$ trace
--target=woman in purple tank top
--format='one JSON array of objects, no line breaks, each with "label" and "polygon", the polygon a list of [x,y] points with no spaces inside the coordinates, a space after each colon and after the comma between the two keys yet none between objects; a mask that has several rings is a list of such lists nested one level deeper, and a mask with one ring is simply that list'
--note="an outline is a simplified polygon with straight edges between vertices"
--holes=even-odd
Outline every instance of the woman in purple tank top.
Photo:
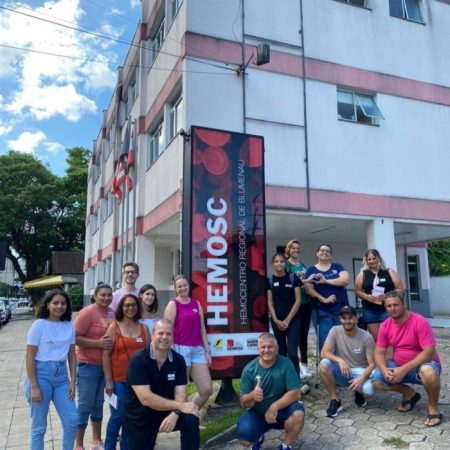
[{"label": "woman in purple tank top", "polygon": [[205,404],[212,392],[212,383],[209,368],[211,361],[211,355],[204,322],[204,316],[202,308],[198,300],[189,297],[189,285],[184,275],[177,275],[174,279],[174,287],[177,297],[169,302],[164,313],[164,318],[169,320],[173,323],[174,329],[173,349],[183,356],[186,362],[188,381],[191,377],[197,388],[197,392],[193,400],[200,408]]}]

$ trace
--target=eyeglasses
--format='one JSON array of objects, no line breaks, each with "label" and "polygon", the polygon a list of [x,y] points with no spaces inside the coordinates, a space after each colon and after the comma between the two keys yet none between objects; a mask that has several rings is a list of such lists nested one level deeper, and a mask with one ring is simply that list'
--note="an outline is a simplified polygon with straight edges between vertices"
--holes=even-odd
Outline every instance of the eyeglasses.
[{"label": "eyeglasses", "polygon": [[329,254],[331,254],[331,250],[327,249],[321,249],[323,248],[319,249],[319,252]]},{"label": "eyeglasses", "polygon": [[123,307],[125,309],[136,309],[137,307],[138,306],[134,303],[132,304],[124,304]]},{"label": "eyeglasses", "polygon": [[134,270],[129,270],[122,272],[126,275],[134,274],[138,273]]}]

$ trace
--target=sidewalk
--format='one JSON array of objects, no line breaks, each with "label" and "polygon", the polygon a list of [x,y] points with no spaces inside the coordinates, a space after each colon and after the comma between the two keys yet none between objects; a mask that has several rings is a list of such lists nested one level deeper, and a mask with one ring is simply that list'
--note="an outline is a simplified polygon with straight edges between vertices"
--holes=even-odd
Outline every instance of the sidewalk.
[{"label": "sidewalk", "polygon": [[[442,377],[440,408],[445,418],[440,427],[427,428],[422,424],[426,413],[426,396],[417,404],[413,411],[406,413],[398,413],[399,396],[394,395],[378,394],[368,400],[367,407],[359,409],[353,404],[353,396],[343,390],[341,392],[344,409],[335,419],[326,417],[325,410],[328,404],[328,398],[322,387],[314,388],[317,377],[310,381],[311,392],[304,397],[306,412],[305,428],[295,448],[299,448],[303,450],[328,449],[332,450],[343,449],[349,450],[394,448],[383,444],[385,439],[398,438],[397,449],[402,442],[409,449],[423,449],[446,450],[450,448],[450,378],[448,364],[450,360],[450,328],[434,328],[438,341],[438,349],[444,365]],[[0,449],[23,450],[28,449],[29,409],[24,393],[26,334],[31,324],[32,315],[16,316],[8,325],[0,329]],[[46,436],[46,449],[60,449],[61,428],[58,416],[52,406]],[[234,431],[230,430],[207,443],[206,448],[213,450],[233,450],[242,449],[235,437]],[[177,432],[159,436],[156,450],[175,450],[180,447]],[[267,433],[264,449],[269,450],[278,448],[281,432],[275,430]],[[103,431],[109,416],[109,409],[105,406]],[[314,335],[310,332],[310,352],[314,351]],[[90,427],[88,427],[85,442],[87,446],[91,442]],[[439,322],[439,326],[446,326],[448,322]],[[423,389],[419,386],[417,390],[423,394]]]}]

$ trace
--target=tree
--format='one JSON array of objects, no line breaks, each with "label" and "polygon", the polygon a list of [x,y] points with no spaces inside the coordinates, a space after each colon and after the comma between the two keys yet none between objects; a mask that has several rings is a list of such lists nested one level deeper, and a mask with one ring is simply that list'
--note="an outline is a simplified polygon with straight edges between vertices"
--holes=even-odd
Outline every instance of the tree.
[{"label": "tree", "polygon": [[[7,257],[11,260],[18,275],[23,282],[40,276],[44,271],[46,261],[50,260],[52,250],[66,250],[83,249],[85,224],[87,173],[89,150],[79,147],[68,150],[68,165],[66,177],[60,178],[56,176],[33,155],[12,151],[5,155],[0,155],[0,238],[8,241]],[[20,258],[26,261],[26,271],[23,271],[19,263]]]},{"label": "tree", "polygon": [[433,276],[441,276],[450,275],[450,240],[444,240],[440,241],[435,241],[430,243],[428,247],[428,254],[430,274]]}]

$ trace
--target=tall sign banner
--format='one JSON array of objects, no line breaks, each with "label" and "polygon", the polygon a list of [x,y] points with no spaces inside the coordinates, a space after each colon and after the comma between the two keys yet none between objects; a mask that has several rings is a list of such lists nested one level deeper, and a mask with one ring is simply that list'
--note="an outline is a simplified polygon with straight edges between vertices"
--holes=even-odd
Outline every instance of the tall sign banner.
[{"label": "tall sign banner", "polygon": [[206,327],[213,358],[211,370],[214,378],[239,377],[244,365],[257,354],[257,339],[260,334],[268,330],[267,305],[265,294],[266,261],[265,234],[264,161],[264,144],[263,137],[225,131],[202,128],[193,126],[191,130],[190,148],[185,149],[185,169],[183,195],[184,202],[183,215],[183,269],[191,278],[192,297],[199,300],[205,313]]}]

